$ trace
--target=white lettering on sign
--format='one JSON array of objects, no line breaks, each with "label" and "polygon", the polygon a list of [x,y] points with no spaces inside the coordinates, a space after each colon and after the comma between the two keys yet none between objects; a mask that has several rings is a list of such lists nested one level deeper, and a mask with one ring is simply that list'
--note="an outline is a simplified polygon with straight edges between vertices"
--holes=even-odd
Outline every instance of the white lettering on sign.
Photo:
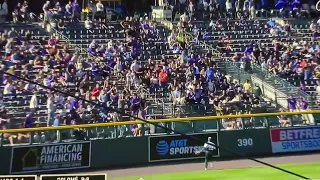
[{"label": "white lettering on sign", "polygon": [[287,150],[295,150],[293,149],[301,150],[310,149],[319,148],[320,146],[320,140],[305,140],[303,141],[296,141],[292,142],[290,141],[286,142],[282,142],[282,149]]},{"label": "white lettering on sign", "polygon": [[203,146],[192,146],[188,145],[188,140],[186,139],[179,139],[177,140],[172,140],[169,145],[170,147],[169,151],[170,155],[183,154],[191,154],[195,152],[200,150]]},{"label": "white lettering on sign", "polygon": [[238,141],[238,147],[239,147],[253,146],[253,139],[251,138],[242,138],[244,139],[240,139],[236,140]]},{"label": "white lettering on sign", "polygon": [[43,164],[55,163],[66,162],[74,162],[81,161],[82,159],[82,144],[68,144],[70,145],[65,145],[47,146],[43,147],[41,152],[40,163]]},{"label": "white lettering on sign", "polygon": [[310,129],[301,129],[285,130],[281,130],[280,133],[280,141],[291,140],[296,140],[311,139],[320,138],[320,129],[318,128],[314,128]]},{"label": "white lettering on sign", "polygon": [[89,180],[89,177],[81,177],[81,180]]}]

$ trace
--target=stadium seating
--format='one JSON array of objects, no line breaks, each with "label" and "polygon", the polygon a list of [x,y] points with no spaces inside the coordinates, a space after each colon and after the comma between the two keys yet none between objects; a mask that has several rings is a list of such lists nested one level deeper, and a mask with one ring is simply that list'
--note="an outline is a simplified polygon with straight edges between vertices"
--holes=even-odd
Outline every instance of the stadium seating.
[{"label": "stadium seating", "polygon": [[[123,29],[119,23],[111,23],[99,29],[86,29],[82,23],[68,23],[65,29],[58,30],[58,34],[62,34],[60,42],[68,42],[70,46],[70,55],[81,50],[82,55],[92,62],[98,58],[88,54],[87,50],[90,43],[94,40],[100,45],[106,45],[110,40],[122,42],[125,42],[125,34]],[[144,95],[149,106],[147,110],[147,117],[150,119],[212,115],[218,114],[211,104],[200,103],[196,104],[173,105],[171,92],[161,90],[153,91],[147,88],[141,87],[142,88],[131,87],[131,93],[136,93]],[[215,45],[223,32],[230,37],[230,43],[233,52],[243,52],[246,47],[245,45],[257,40],[267,44],[271,42],[269,36],[263,27],[264,21],[252,22],[248,25],[236,30],[228,27],[225,21],[220,21],[223,27],[219,30],[209,31],[208,38],[205,39],[205,43]],[[143,42],[141,55],[136,58],[143,66],[150,58],[157,63],[161,62],[162,54],[173,59],[176,55],[170,48],[167,39],[171,32],[166,26],[159,24],[157,27],[157,38],[153,41]],[[29,109],[29,102],[33,93],[22,93],[24,94],[7,95],[3,95],[4,105],[8,111],[8,117],[13,122],[11,128],[19,127],[26,117],[26,113]],[[84,131],[87,138],[111,138],[121,136],[133,136],[129,126],[124,126],[114,127],[111,126],[103,128],[91,128]],[[40,45],[45,45],[49,38],[50,34],[43,29],[37,24],[7,24],[0,27],[1,31],[14,27],[16,31],[29,30],[32,35],[32,41]],[[200,132],[204,130],[221,128],[216,121],[199,121],[195,123],[189,122],[169,123],[165,125],[184,132]],[[38,93],[38,99],[39,107],[34,115],[36,126],[46,126],[48,116],[46,105],[47,101],[47,97],[45,93]],[[127,85],[125,79],[119,78],[112,68],[109,68],[109,81],[114,82],[118,89],[124,89]],[[51,132],[40,132],[36,134],[36,142],[56,140],[56,133]],[[216,70],[225,74],[231,72],[221,57],[213,57],[216,64]],[[210,45],[207,49],[192,41],[191,40],[189,48],[198,53],[202,56],[208,52]],[[278,122],[277,118],[272,119],[256,118],[253,126],[266,126],[266,121],[273,122],[273,126],[278,126]],[[275,111],[275,107],[267,99],[263,99],[261,103],[265,109],[257,112]],[[77,138],[74,132],[69,130],[64,130],[60,132],[62,136],[59,140],[64,140],[72,138]],[[148,125],[146,125],[143,133],[160,133],[164,130]],[[89,89],[91,89],[98,83],[102,84],[103,81],[95,79],[92,73],[89,77]],[[35,80],[38,73],[35,68],[28,76],[31,80]],[[75,92],[77,88],[75,83],[68,83],[69,92]],[[197,28],[203,29],[207,28],[203,22],[196,23]],[[245,106],[244,112],[255,112],[251,106]],[[181,68],[181,74],[187,73],[187,68]],[[203,94],[203,100],[207,99],[209,95]],[[123,116],[121,120],[129,120],[130,118]],[[207,88],[207,84],[203,84],[205,91]],[[3,85],[0,90],[3,91]]]}]

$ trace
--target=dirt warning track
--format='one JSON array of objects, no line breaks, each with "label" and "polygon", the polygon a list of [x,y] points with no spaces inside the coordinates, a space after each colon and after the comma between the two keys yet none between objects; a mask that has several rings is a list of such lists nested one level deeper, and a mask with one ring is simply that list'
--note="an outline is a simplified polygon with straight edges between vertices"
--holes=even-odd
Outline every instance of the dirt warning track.
[{"label": "dirt warning track", "polygon": [[[146,175],[157,174],[177,172],[194,171],[203,170],[204,166],[203,162],[197,162],[195,163],[187,163],[163,165],[156,165],[145,167],[128,168],[124,169],[108,170],[104,170],[94,171],[91,173],[108,173],[108,179],[119,178],[117,177],[138,176],[142,176]],[[320,162],[320,153],[317,154],[305,155],[300,155],[288,156],[278,157],[259,158],[257,159],[274,165],[284,164],[297,163]],[[242,168],[249,167],[262,166],[262,165],[253,161],[249,160],[230,160],[226,161],[218,161],[214,163],[214,169]]]}]

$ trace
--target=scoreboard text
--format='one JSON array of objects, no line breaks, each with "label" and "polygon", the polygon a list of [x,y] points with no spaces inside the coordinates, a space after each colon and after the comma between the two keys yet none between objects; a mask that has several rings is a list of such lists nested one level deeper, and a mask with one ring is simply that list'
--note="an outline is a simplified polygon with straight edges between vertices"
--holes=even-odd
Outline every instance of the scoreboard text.
[{"label": "scoreboard text", "polygon": [[35,175],[0,175],[0,180],[37,180],[37,176]]},{"label": "scoreboard text", "polygon": [[40,180],[107,180],[107,174],[56,174],[52,175],[42,175],[40,176]]},{"label": "scoreboard text", "polygon": [[[40,180],[107,180],[107,174],[51,174],[49,175],[40,175]],[[35,175],[0,175],[0,180],[38,180],[37,176]]]}]

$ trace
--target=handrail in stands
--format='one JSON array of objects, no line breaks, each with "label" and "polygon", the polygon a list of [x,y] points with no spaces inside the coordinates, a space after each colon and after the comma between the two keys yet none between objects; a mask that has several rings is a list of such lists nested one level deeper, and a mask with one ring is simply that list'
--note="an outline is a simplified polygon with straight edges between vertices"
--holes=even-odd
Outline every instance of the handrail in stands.
[{"label": "handrail in stands", "polygon": [[[221,52],[215,48],[214,48],[210,45],[209,45],[204,41],[199,41],[199,44],[203,45],[205,49],[210,49],[212,52],[212,54],[217,54],[215,55],[221,56]],[[190,33],[185,30],[184,29],[184,33],[192,37],[193,40],[194,38],[194,36]]]},{"label": "handrail in stands", "polygon": [[[139,86],[139,89],[138,87],[137,92],[149,95],[151,95],[150,91],[145,88],[141,86]],[[107,29],[107,26],[104,24],[102,24],[102,27],[106,29]],[[113,68],[109,66],[113,71],[114,69]]]},{"label": "handrail in stands", "polygon": [[[68,38],[56,29],[52,27],[49,28],[54,31],[53,33],[57,35],[60,35],[58,36],[68,42],[70,42],[70,39]],[[38,19],[38,20],[42,20],[42,21],[44,20],[35,14],[34,13],[30,13]],[[81,53],[82,51],[82,47],[75,45],[72,44],[73,47],[74,46],[79,49],[76,50],[80,50]],[[69,44],[72,45],[69,43],[67,44]],[[46,28],[45,26],[44,28]]]},{"label": "handrail in stands", "polygon": [[[89,59],[93,60],[97,57],[95,57],[89,53],[86,49],[84,49],[78,45],[76,44],[71,44],[71,40],[64,35],[56,29],[52,27],[51,26],[51,30],[52,30],[66,41],[67,41],[69,45],[76,47],[76,50],[82,53],[83,53],[87,54]],[[40,20],[44,20],[42,19],[35,14],[33,13],[32,12],[33,16],[34,16],[38,18]],[[114,71],[114,69],[106,63],[106,64],[110,69]],[[96,58],[100,61],[103,59],[100,57]]]}]

